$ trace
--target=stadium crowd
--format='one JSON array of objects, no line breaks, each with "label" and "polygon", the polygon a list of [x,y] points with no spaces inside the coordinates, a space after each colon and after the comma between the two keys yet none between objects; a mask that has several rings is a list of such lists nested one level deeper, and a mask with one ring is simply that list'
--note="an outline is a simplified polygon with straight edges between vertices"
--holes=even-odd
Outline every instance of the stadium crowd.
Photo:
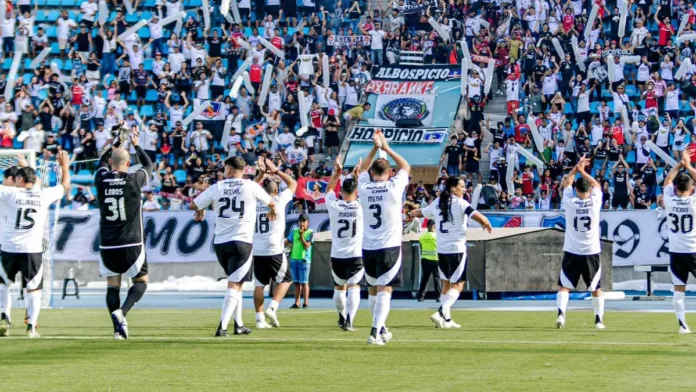
[{"label": "stadium crowd", "polygon": [[[448,176],[465,176],[471,200],[475,184],[484,183],[479,202],[489,209],[551,209],[560,203],[559,183],[581,155],[592,157],[592,174],[602,182],[605,208],[653,208],[659,205],[665,161],[650,153],[644,144],[649,140],[675,159],[690,143],[696,86],[692,40],[678,38],[692,33],[696,10],[690,1],[647,0],[591,1],[381,1],[243,0],[237,3],[241,22],[221,13],[219,1],[210,1],[209,21],[201,0],[112,2],[103,24],[97,0],[22,0],[7,2],[2,28],[3,71],[0,75],[0,91],[10,91],[0,98],[0,147],[7,149],[30,148],[49,161],[62,149],[71,153],[80,187],[75,187],[69,201],[74,209],[88,208],[94,201],[90,178],[100,152],[118,138],[139,128],[143,148],[156,163],[157,172],[145,196],[145,210],[180,209],[222,175],[221,162],[228,156],[241,156],[251,163],[258,157],[269,156],[296,178],[330,176],[330,162],[338,153],[347,121],[363,117],[363,89],[376,66],[398,63],[400,50],[423,51],[425,64],[456,64],[463,59],[461,41],[466,40],[473,64],[468,79],[467,101],[471,119],[453,136],[442,157],[442,176],[430,184],[411,184],[405,198],[416,207],[434,199]],[[495,124],[482,116],[483,108],[498,96],[507,98],[507,118]],[[208,110],[217,121],[184,121],[202,99],[217,103]],[[494,92],[483,94],[484,69],[490,57],[496,60]],[[247,80],[233,99],[229,93],[239,67],[250,57]],[[273,81],[265,104],[258,104],[263,75],[267,64],[273,65]],[[542,173],[514,152],[525,147],[546,162]],[[299,91],[306,93],[309,131],[300,134]],[[26,54],[16,81],[7,78],[14,54],[19,51]],[[330,87],[323,86],[321,55],[330,56]],[[527,119],[530,113],[541,136],[542,152],[538,150]],[[446,42],[427,20],[432,16],[452,38]],[[508,196],[507,165],[514,165],[512,196]],[[28,65],[47,47],[49,56],[33,69]],[[160,21],[184,11],[183,21],[160,25]],[[625,35],[619,35],[622,8],[627,7]],[[121,35],[141,20],[147,21],[135,34]],[[312,210],[314,205],[298,198],[295,208]],[[587,26],[593,4],[599,11],[592,26]],[[262,38],[284,54],[284,59],[262,44]],[[492,133],[492,142],[483,144],[485,133]]]}]

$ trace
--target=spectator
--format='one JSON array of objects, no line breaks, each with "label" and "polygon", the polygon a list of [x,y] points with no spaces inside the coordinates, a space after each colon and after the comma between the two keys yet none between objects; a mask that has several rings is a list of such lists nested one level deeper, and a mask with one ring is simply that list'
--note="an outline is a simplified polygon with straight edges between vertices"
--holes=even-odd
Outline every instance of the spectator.
[{"label": "spectator", "polygon": [[291,245],[290,263],[295,289],[295,301],[290,309],[296,309],[300,308],[300,297],[304,298],[302,308],[307,308],[309,305],[309,286],[308,282],[312,258],[314,235],[313,231],[309,227],[309,216],[305,214],[301,214],[298,219],[298,226],[292,229],[286,240],[286,245]]},{"label": "spectator", "polygon": [[427,283],[432,275],[436,301],[439,302],[439,295],[442,290],[438,269],[436,246],[436,235],[435,222],[431,220],[427,224],[427,231],[422,234],[419,239],[421,254],[421,263],[420,261],[421,273],[420,286],[416,297],[419,302],[423,302],[426,294]]}]

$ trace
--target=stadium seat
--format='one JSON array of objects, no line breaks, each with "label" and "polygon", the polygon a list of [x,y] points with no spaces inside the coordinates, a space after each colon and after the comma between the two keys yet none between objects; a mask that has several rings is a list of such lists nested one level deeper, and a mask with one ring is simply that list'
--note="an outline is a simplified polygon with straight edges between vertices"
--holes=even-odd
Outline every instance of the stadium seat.
[{"label": "stadium seat", "polygon": [[60,68],[66,71],[71,71],[72,69],[72,60],[66,60],[64,65]]},{"label": "stadium seat", "polygon": [[61,0],[47,0],[46,5],[49,7],[59,7],[61,4]]},{"label": "stadium seat", "polygon": [[184,184],[186,181],[186,172],[182,170],[179,169],[174,171],[173,174],[178,184]]},{"label": "stadium seat", "polygon": [[153,59],[144,59],[143,61],[144,69],[145,71],[150,72],[152,71],[153,65]]},{"label": "stadium seat", "polygon": [[202,6],[202,1],[200,0],[188,0],[188,3],[187,8],[200,7]]},{"label": "stadium seat", "polygon": [[[37,12],[35,22],[40,23],[42,23],[48,21],[47,14],[42,10],[41,10]],[[36,28],[38,26],[35,26],[35,30]]]},{"label": "stadium seat", "polygon": [[139,112],[140,116],[143,117],[153,117],[154,113],[153,109],[151,105],[145,105],[143,106],[142,106]]},{"label": "stadium seat", "polygon": [[125,17],[125,21],[130,24],[134,24],[138,22],[140,18],[137,17],[139,16],[135,13],[131,14],[127,14]]},{"label": "stadium seat", "polygon": [[61,0],[61,6],[64,7],[74,7],[76,4],[76,0]]},{"label": "stadium seat", "polygon": [[60,54],[60,51],[59,46],[57,42],[52,42],[50,48],[51,46],[51,53],[52,55],[56,55]]},{"label": "stadium seat", "polygon": [[631,84],[627,84],[626,87],[626,93],[629,97],[633,98],[634,97],[638,97],[639,95],[638,91],[637,91],[635,86]]},{"label": "stadium seat", "polygon": [[23,78],[23,84],[27,85],[31,83],[31,79],[32,79],[34,75],[30,73],[25,73],[22,78]]},{"label": "stadium seat", "polygon": [[5,59],[2,65],[3,70],[7,71],[11,68],[11,64],[13,59],[10,57],[9,57]]},{"label": "stadium seat", "polygon": [[158,96],[157,91],[153,89],[149,89],[146,94],[146,99],[145,97],[146,102],[153,102],[151,103],[157,102],[158,98]]},{"label": "stadium seat", "polygon": [[49,64],[51,63],[55,63],[58,67],[59,69],[63,69],[63,61],[61,59],[55,58],[57,59],[52,59]]},{"label": "stadium seat", "polygon": [[142,12],[140,19],[149,20],[152,18],[153,13],[148,11],[143,11],[145,12]]},{"label": "stadium seat", "polygon": [[155,8],[156,6],[156,0],[145,0],[145,1],[143,4],[144,7],[147,8]]},{"label": "stadium seat", "polygon": [[150,33],[149,28],[146,27],[139,29],[138,34],[139,38],[145,40],[149,40],[150,36]]},{"label": "stadium seat", "polygon": [[50,10],[47,16],[47,20],[50,21],[56,21],[60,16],[60,12],[56,10]]}]

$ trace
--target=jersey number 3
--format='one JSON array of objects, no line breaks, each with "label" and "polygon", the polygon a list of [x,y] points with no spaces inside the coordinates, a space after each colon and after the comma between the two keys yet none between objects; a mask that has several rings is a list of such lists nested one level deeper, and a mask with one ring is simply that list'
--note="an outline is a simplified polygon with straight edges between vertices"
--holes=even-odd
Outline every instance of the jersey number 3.
[{"label": "jersey number 3", "polygon": [[382,210],[381,206],[377,204],[373,204],[368,207],[370,210],[374,210],[373,215],[376,221],[375,224],[370,225],[370,228],[374,230],[378,229],[382,224],[382,217],[381,219]]}]

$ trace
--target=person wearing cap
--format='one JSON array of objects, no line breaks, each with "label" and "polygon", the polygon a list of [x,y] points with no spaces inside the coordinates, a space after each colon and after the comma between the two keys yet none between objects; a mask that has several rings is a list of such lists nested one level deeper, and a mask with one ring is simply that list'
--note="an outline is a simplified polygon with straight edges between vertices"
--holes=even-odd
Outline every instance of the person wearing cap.
[{"label": "person wearing cap", "polygon": [[467,96],[470,100],[475,96],[480,96],[483,94],[484,82],[482,78],[481,78],[477,69],[473,69],[468,79],[467,88]]},{"label": "person wearing cap", "polygon": [[432,275],[433,283],[433,289],[435,293],[436,301],[439,301],[439,294],[442,290],[442,285],[439,274],[438,265],[438,259],[436,241],[436,229],[434,220],[428,220],[427,225],[427,230],[419,236],[419,241],[421,253],[420,259],[421,275],[419,289],[416,296],[419,302],[423,302],[427,293],[426,292],[428,282]]},{"label": "person wearing cap", "polygon": [[285,244],[291,246],[290,259],[290,268],[292,273],[295,291],[295,301],[290,309],[300,309],[300,297],[304,299],[302,308],[307,308],[309,305],[309,298],[310,290],[308,282],[312,258],[314,236],[314,232],[309,227],[309,217],[306,213],[302,213],[298,219],[298,225],[292,229],[286,239]]}]

